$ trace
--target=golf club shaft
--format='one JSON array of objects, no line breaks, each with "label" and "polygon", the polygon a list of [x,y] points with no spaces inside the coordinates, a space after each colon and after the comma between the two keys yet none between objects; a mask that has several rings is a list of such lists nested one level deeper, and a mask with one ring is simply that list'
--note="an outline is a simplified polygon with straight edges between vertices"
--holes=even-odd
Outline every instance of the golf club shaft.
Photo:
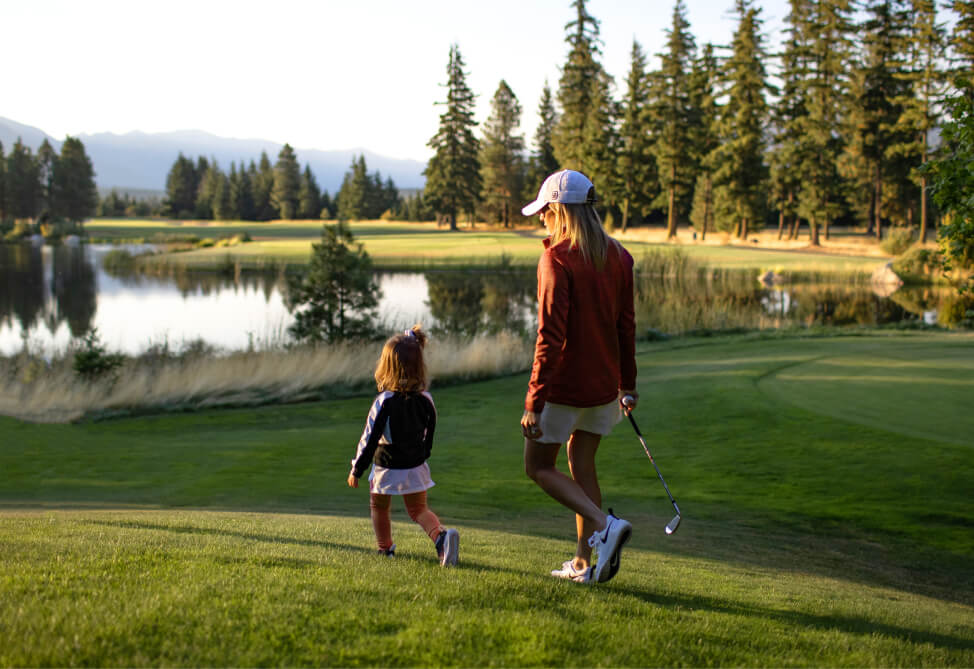
[{"label": "golf club shaft", "polygon": [[630,421],[639,439],[642,446],[654,468],[668,496],[678,515],[680,515],[680,510],[675,500],[670,492],[666,483],[639,429],[632,415],[630,407],[624,407],[626,414]]}]

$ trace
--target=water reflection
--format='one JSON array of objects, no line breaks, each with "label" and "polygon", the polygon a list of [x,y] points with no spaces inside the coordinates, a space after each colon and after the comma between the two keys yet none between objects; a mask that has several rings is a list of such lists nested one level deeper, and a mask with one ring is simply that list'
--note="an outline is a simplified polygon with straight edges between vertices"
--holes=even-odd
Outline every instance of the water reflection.
[{"label": "water reflection", "polygon": [[507,267],[501,267],[489,272],[430,272],[425,275],[428,288],[428,303],[434,322],[434,330],[470,336],[482,333],[495,333],[504,330],[523,333],[534,327],[536,274]]},{"label": "water reflection", "polygon": [[[111,247],[37,247],[29,245],[0,245],[0,354],[11,355],[28,345],[37,352],[58,352],[94,326],[110,349],[135,354],[165,343],[175,348],[203,341],[214,347],[230,350],[286,344],[293,317],[285,305],[286,280],[280,273],[268,272],[109,274],[100,263]],[[651,329],[669,333],[745,329],[921,323],[957,326],[974,303],[940,287],[901,289],[886,298],[873,293],[868,284],[790,284],[762,286],[751,272],[724,272],[680,280],[639,275],[635,284],[637,328],[641,336]],[[432,271],[424,273],[380,273],[378,279],[383,296],[379,306],[380,322],[391,331],[421,322],[435,332],[471,335],[508,330],[530,334],[536,326],[535,271],[502,266],[490,271]]]}]

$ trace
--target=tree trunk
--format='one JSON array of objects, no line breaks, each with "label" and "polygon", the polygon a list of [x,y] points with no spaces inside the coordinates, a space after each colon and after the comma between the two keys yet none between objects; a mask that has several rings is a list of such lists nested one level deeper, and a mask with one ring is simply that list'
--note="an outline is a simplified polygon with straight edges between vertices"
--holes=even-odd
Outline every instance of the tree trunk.
[{"label": "tree trunk", "polygon": [[449,230],[454,231],[458,230],[456,213],[451,213],[447,215],[447,219],[449,224]]},{"label": "tree trunk", "polygon": [[781,241],[784,229],[784,212],[782,208],[779,212],[779,220],[777,240]]},{"label": "tree trunk", "polygon": [[748,219],[744,218],[741,222],[741,239],[745,241],[747,240],[748,232],[749,228]]},{"label": "tree trunk", "polygon": [[626,232],[629,216],[630,201],[628,197],[623,199],[623,203],[621,219],[621,232],[624,233]]},{"label": "tree trunk", "polygon": [[830,237],[830,219],[826,218],[823,225],[825,238],[827,241]]},{"label": "tree trunk", "polygon": [[670,169],[671,180],[669,189],[668,206],[667,239],[670,239],[676,236],[676,232],[677,224],[675,208],[675,189],[676,171],[675,164]]},{"label": "tree trunk", "polygon": [[882,183],[880,176],[880,167],[877,163],[874,181],[874,212],[875,222],[874,224],[877,242],[882,239],[881,208]]},{"label": "tree trunk", "polygon": [[921,244],[926,243],[928,226],[928,215],[926,191],[927,185],[927,180],[926,176],[921,176],[921,183],[920,212],[920,231],[919,240]]},{"label": "tree trunk", "polygon": [[798,238],[800,223],[800,217],[796,214],[792,223],[788,239],[791,240],[797,240]]},{"label": "tree trunk", "polygon": [[813,246],[820,246],[818,223],[813,219],[809,221],[810,237],[810,244]]}]

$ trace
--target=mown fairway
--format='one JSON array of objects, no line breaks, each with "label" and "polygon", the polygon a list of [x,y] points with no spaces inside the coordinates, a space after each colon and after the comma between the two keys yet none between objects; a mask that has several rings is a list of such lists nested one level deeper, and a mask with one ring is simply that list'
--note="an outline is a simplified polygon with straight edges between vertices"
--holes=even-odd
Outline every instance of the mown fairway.
[{"label": "mown fairway", "polygon": [[[265,267],[274,263],[300,265],[308,263],[312,244],[320,239],[323,221],[277,221],[270,223],[95,219],[84,226],[91,237],[104,240],[157,242],[188,237],[218,239],[246,233],[254,241],[229,247],[211,247],[165,256],[166,262],[187,268],[210,269],[223,267],[228,263],[238,263],[243,267]],[[450,231],[432,224],[371,221],[350,223],[350,227],[357,240],[363,243],[378,269],[414,269],[485,266],[496,265],[503,257],[515,265],[534,266],[541,251],[541,229],[524,228],[513,231],[481,228]],[[728,268],[761,270],[773,268],[790,271],[817,272],[869,272],[883,262],[880,257],[861,255],[832,255],[807,251],[775,250],[737,246],[683,244],[679,247],[700,264]],[[637,259],[651,249],[673,247],[628,237],[623,243]]]},{"label": "mown fairway", "polygon": [[523,476],[518,426],[525,375],[434,390],[440,414],[433,460],[432,508],[462,533],[460,568],[439,569],[429,542],[397,506],[394,561],[375,556],[365,491],[345,488],[344,480],[370,399],[164,416],[77,425],[30,425],[0,418],[0,553],[0,666],[64,665],[695,666],[974,666],[974,411],[974,336],[937,334],[877,335],[828,338],[743,338],[704,342],[683,341],[641,350],[637,419],[685,516],[679,533],[669,538],[662,531],[673,510],[627,423],[604,441],[599,463],[606,504],[634,522],[634,535],[616,580],[588,588],[546,576],[572,553],[574,520]]}]

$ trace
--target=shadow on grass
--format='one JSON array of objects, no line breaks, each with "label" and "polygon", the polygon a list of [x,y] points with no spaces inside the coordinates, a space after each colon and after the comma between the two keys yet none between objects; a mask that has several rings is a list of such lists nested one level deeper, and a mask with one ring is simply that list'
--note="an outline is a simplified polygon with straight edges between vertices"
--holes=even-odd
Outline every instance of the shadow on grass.
[{"label": "shadow on grass", "polygon": [[650,604],[671,609],[704,610],[717,613],[764,619],[775,622],[827,631],[836,630],[845,633],[866,636],[883,636],[916,645],[927,644],[959,650],[974,650],[974,640],[961,638],[928,631],[906,628],[856,617],[836,615],[820,615],[737,604],[709,597],[665,595],[638,588],[625,588],[625,592]]},{"label": "shadow on grass", "polygon": [[101,526],[129,529],[218,536],[224,536],[265,543],[295,545],[330,550],[339,550],[371,554],[375,551],[362,546],[307,539],[302,539],[286,536],[262,534],[188,525],[167,525],[155,523],[132,521],[107,521],[87,519],[85,523]]}]

